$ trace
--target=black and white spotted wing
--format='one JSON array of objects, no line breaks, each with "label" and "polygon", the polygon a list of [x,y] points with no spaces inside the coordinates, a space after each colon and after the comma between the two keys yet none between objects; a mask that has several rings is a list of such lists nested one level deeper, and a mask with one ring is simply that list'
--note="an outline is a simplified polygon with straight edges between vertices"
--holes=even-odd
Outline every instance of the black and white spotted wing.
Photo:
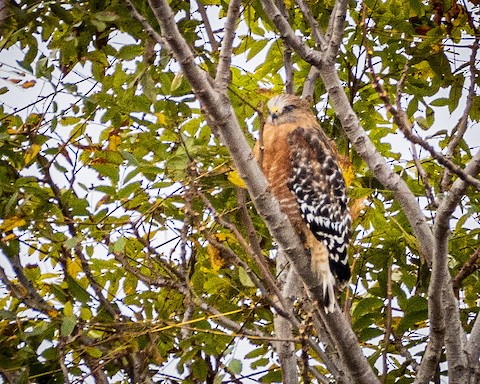
[{"label": "black and white spotted wing", "polygon": [[325,244],[329,252],[330,269],[340,282],[347,282],[350,277],[350,270],[348,265],[347,250],[350,234],[351,219],[347,205],[346,189],[344,179],[338,164],[323,133],[315,128],[297,128],[289,136],[289,141],[291,152],[292,169],[288,184],[289,189],[294,193],[304,220],[317,239]]}]

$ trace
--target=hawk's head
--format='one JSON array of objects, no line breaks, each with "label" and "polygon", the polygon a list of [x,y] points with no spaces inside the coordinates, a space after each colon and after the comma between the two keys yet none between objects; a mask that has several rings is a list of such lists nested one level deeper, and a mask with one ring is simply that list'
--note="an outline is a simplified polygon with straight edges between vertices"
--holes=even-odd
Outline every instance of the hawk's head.
[{"label": "hawk's head", "polygon": [[305,113],[311,114],[308,102],[294,95],[288,94],[282,94],[275,96],[269,100],[267,104],[269,111],[269,115],[267,118],[267,123],[277,125],[285,123],[297,121],[303,117],[305,117]]}]

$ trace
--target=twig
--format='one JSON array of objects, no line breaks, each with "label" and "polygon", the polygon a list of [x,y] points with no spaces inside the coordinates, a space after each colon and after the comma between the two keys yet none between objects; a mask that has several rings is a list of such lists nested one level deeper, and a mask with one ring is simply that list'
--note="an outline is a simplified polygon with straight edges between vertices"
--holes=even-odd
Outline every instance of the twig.
[{"label": "twig", "polygon": [[[423,184],[427,198],[429,201],[432,207],[438,207],[433,191],[428,178],[428,175],[423,166],[420,160],[414,143],[411,143],[411,149],[413,160]],[[404,67],[400,78],[397,84],[396,99],[396,105],[398,110],[402,110],[401,103],[403,88],[404,84],[407,77],[409,66],[408,61]],[[366,23],[363,24],[366,25]]]},{"label": "twig", "polygon": [[389,265],[387,271],[387,300],[385,318],[385,329],[384,340],[382,364],[383,366],[382,378],[381,379],[382,383],[386,383],[388,374],[388,351],[390,343],[390,337],[392,330],[392,300],[393,296],[392,287],[392,266],[389,261],[387,261]]},{"label": "twig", "polygon": [[477,263],[480,257],[480,248],[477,248],[473,254],[469,258],[457,274],[452,280],[453,290],[459,290],[462,284],[463,280],[480,268],[480,265]]}]

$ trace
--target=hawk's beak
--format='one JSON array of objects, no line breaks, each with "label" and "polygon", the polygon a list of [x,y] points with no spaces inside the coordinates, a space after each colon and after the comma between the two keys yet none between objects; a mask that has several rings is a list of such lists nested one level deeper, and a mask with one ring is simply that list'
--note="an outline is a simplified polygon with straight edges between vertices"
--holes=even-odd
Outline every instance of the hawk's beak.
[{"label": "hawk's beak", "polygon": [[279,111],[278,107],[275,107],[271,109],[271,113],[270,114],[272,118],[272,119],[276,119],[278,116],[278,111]]}]

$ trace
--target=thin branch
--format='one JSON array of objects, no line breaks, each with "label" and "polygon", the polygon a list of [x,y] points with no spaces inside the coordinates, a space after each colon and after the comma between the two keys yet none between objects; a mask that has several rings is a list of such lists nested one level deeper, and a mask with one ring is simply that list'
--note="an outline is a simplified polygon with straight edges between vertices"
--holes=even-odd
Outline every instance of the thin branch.
[{"label": "thin branch", "polygon": [[432,207],[438,207],[438,203],[436,201],[434,193],[429,181],[428,175],[420,160],[416,149],[415,144],[411,143],[411,150],[414,163],[423,185],[427,199]]},{"label": "thin branch", "polygon": [[[283,48],[283,58],[285,73],[285,93],[290,94],[294,94],[294,71],[292,59],[292,50],[284,41]],[[289,15],[284,2],[285,1],[281,0],[276,2],[284,18],[288,21]]]},{"label": "thin branch", "polygon": [[317,49],[322,53],[327,44],[327,40],[324,35],[319,26],[315,18],[312,14],[309,6],[305,0],[294,0],[299,7],[309,26],[311,30],[311,33],[317,45]]},{"label": "thin branch", "polygon": [[128,5],[134,18],[138,20],[142,25],[147,33],[152,38],[164,48],[170,51],[168,44],[163,38],[150,24],[146,18],[137,11],[132,1],[133,0],[125,0]]},{"label": "thin branch", "polygon": [[208,16],[204,5],[202,1],[200,0],[196,0],[198,8],[198,10],[200,14],[207,34],[209,42],[212,48],[212,52],[214,52],[218,51],[219,47],[219,45],[216,39],[210,24]]},{"label": "thin branch", "polygon": [[[424,187],[426,195],[432,207],[438,207],[432,188],[429,181],[428,175],[423,166],[420,160],[414,143],[411,143],[411,149],[413,160]],[[398,110],[402,110],[401,102],[404,84],[407,78],[409,66],[409,62],[406,62],[402,72],[402,74],[397,84],[396,99],[396,106]],[[364,27],[366,24],[364,21]],[[364,6],[364,10],[366,9]],[[367,49],[368,52],[368,46]]]},{"label": "thin branch", "polygon": [[381,84],[379,76],[375,74],[372,61],[372,58],[367,49],[367,60],[370,70],[372,78],[372,83],[384,105],[388,112],[392,113],[393,120],[400,130],[409,141],[420,146],[429,152],[432,157],[441,165],[447,168],[448,170],[475,187],[480,191],[480,180],[476,179],[476,175],[471,175],[467,173],[445,156],[438,152],[422,138],[415,134],[414,134],[407,115],[403,109],[398,109],[393,106],[387,93]]},{"label": "thin branch", "polygon": [[283,57],[285,72],[285,93],[289,94],[293,94],[294,92],[294,71],[292,59],[292,49],[284,44],[284,48]]},{"label": "thin branch", "polygon": [[6,257],[9,261],[13,269],[17,276],[18,281],[21,283],[21,287],[9,279],[3,267],[0,265],[0,279],[12,294],[20,301],[30,308],[45,314],[52,313],[56,313],[56,309],[51,306],[40,296],[38,292],[32,284],[26,277],[23,272],[23,268],[19,264],[18,255],[13,257]]},{"label": "thin branch", "polygon": [[233,47],[233,43],[235,36],[237,21],[240,15],[241,0],[231,0],[228,8],[224,32],[219,59],[219,63],[217,69],[215,79],[218,88],[222,89],[226,89],[231,80],[231,74],[230,69]]},{"label": "thin branch", "polygon": [[473,254],[469,258],[462,267],[456,276],[452,280],[452,285],[454,290],[459,290],[462,284],[463,280],[480,268],[480,265],[477,263],[480,258],[480,248],[477,248]]},{"label": "thin branch", "polygon": [[[274,23],[280,31],[280,35],[295,52],[306,61],[318,67],[322,67],[324,59],[321,53],[310,48],[304,43],[301,37],[297,36],[290,26],[288,22],[275,4],[273,0],[262,0],[263,7],[269,17]],[[308,57],[308,61],[304,59]]]},{"label": "thin branch", "polygon": [[392,286],[392,266],[389,261],[387,272],[387,300],[385,318],[386,316],[385,323],[384,346],[383,347],[383,366],[382,377],[381,381],[385,384],[387,382],[388,370],[388,352],[390,344],[390,336],[392,332],[392,301],[393,297]]},{"label": "thin branch", "polygon": [[[475,95],[476,82],[475,80],[479,73],[477,66],[476,58],[479,46],[480,37],[477,36],[473,44],[469,62],[470,74],[470,84],[464,110],[462,115],[453,130],[452,137],[447,146],[445,155],[447,159],[452,159],[455,150],[463,138],[467,129],[468,121],[468,117],[470,113]],[[441,191],[446,191],[451,181],[451,174],[447,168],[445,170],[440,183]]]}]

